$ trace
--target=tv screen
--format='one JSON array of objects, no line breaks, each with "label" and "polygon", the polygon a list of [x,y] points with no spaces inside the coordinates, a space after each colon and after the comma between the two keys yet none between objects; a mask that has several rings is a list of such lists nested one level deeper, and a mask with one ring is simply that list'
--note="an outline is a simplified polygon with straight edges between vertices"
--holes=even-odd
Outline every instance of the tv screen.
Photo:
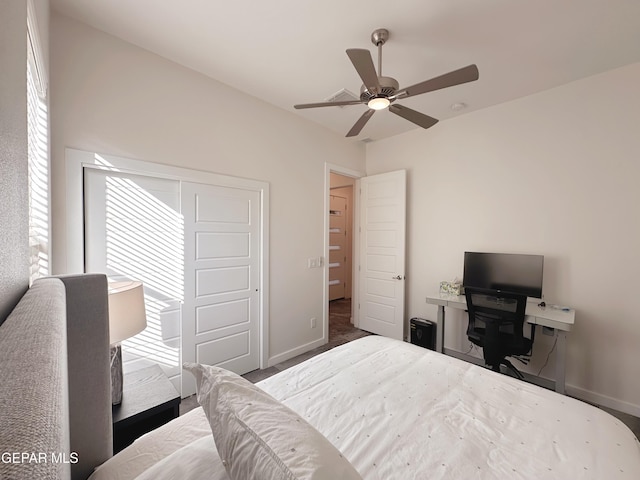
[{"label": "tv screen", "polygon": [[523,294],[531,297],[542,298],[542,285],[544,256],[538,255],[491,253],[465,252],[464,259],[463,286],[495,290]]}]

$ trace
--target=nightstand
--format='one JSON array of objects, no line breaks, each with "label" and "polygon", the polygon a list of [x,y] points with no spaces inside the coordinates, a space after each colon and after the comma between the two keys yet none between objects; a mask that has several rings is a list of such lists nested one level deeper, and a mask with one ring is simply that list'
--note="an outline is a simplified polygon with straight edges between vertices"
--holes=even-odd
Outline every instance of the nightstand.
[{"label": "nightstand", "polygon": [[138,437],[178,417],[179,413],[180,396],[171,382],[158,365],[135,371],[124,375],[122,404],[113,407],[112,411],[113,421],[113,442],[114,454],[131,444]]}]

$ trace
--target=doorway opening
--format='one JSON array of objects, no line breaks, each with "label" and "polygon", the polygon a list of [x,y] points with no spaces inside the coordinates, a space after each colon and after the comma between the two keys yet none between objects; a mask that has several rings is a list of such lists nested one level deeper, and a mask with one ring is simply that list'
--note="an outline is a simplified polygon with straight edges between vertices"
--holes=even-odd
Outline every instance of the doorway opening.
[{"label": "doorway opening", "polygon": [[329,217],[328,234],[329,239],[327,265],[328,275],[328,341],[332,344],[338,344],[345,343],[366,334],[354,326],[352,302],[353,297],[354,251],[355,198],[356,178],[331,171],[329,177],[329,186],[328,213]]}]

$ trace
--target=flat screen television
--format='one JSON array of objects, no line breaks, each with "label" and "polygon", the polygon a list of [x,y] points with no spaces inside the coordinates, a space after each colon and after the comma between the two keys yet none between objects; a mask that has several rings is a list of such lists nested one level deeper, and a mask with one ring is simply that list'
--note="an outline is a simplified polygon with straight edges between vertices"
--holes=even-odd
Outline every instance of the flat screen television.
[{"label": "flat screen television", "polygon": [[531,297],[542,298],[542,288],[544,256],[538,255],[491,253],[465,252],[464,259],[463,286],[495,290],[523,294]]}]

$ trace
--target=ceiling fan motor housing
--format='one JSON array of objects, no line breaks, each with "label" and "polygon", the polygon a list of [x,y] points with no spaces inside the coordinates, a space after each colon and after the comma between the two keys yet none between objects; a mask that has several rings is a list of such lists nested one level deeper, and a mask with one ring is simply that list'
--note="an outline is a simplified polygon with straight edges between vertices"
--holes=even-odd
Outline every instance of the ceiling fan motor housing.
[{"label": "ceiling fan motor housing", "polygon": [[379,76],[378,79],[381,88],[381,92],[377,93],[370,92],[365,85],[362,85],[360,92],[360,97],[361,101],[366,102],[373,98],[378,97],[382,97],[387,98],[392,96],[398,91],[399,87],[399,83],[393,78],[389,77]]}]

